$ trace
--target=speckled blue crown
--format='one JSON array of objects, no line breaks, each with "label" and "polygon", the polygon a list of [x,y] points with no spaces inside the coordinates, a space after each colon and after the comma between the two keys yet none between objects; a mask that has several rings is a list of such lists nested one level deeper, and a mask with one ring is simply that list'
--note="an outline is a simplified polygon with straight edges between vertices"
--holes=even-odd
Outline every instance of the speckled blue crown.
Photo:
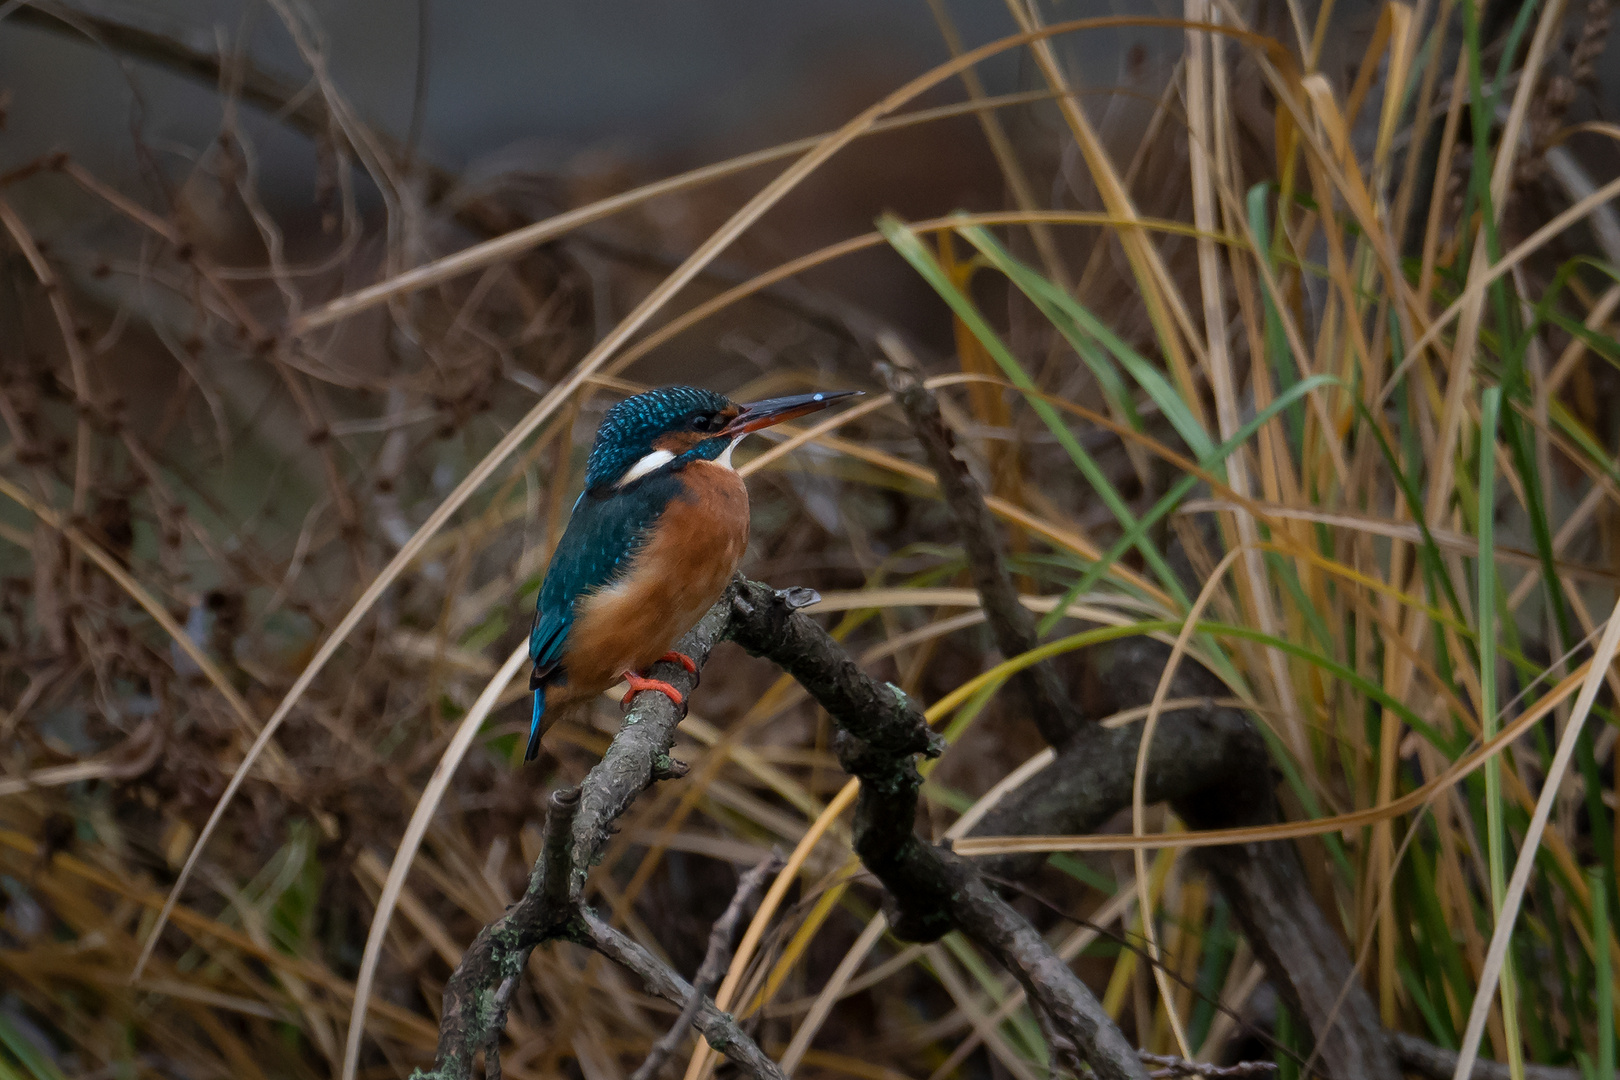
[{"label": "speckled blue crown", "polygon": [[586,486],[593,487],[614,481],[635,463],[652,450],[652,442],[657,436],[670,430],[683,418],[699,412],[718,412],[731,404],[724,396],[708,390],[686,386],[669,386],[646,392],[623,400],[608,410],[599,428],[587,462]]}]

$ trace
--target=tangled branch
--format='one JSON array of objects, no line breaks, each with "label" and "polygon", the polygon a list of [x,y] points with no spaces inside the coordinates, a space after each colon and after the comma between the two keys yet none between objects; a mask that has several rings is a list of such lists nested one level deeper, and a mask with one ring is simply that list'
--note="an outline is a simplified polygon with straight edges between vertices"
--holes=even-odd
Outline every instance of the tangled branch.
[{"label": "tangled branch", "polygon": [[[976,942],[1014,974],[1047,1019],[1054,1040],[1071,1045],[1100,1078],[1146,1080],[1147,1071],[1131,1046],[1094,997],[1028,921],[997,895],[970,864],[916,836],[914,828],[919,780],[915,755],[937,756],[945,744],[898,689],[868,677],[829,634],[798,610],[818,597],[808,589],[776,590],[741,578],[677,647],[702,667],[716,643],[726,637],[791,673],[839,725],[838,751],[845,768],[863,782],[856,812],[855,849],[867,867],[886,886],[896,934],[929,942],[955,928]],[[484,1051],[491,1075],[499,1075],[491,1047],[503,1029],[510,990],[533,948],[552,940],[570,940],[594,949],[637,974],[650,992],[686,1009],[695,1001],[690,1020],[712,1047],[753,1078],[781,1077],[781,1071],[700,986],[695,990],[660,960],[602,920],[582,902],[586,874],[605,846],[615,820],[655,781],[684,771],[669,756],[681,712],[661,693],[640,694],[610,748],[578,788],[552,794],[542,852],[522,899],[478,935],[446,987],[434,1080],[470,1078],[476,1056]],[[658,674],[689,693],[695,678],[670,664]]]}]

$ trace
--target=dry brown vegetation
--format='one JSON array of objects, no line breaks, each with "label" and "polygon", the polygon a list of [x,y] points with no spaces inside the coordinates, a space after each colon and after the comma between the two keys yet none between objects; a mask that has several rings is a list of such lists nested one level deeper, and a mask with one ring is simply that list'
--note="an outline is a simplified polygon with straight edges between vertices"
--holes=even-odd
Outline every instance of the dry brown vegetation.
[{"label": "dry brown vegetation", "polygon": [[[1187,0],[1183,19],[1094,19],[1047,27],[1014,0],[1022,32],[904,83],[833,133],[664,180],[508,175],[468,184],[416,161],[356,116],[331,84],[316,25],[272,2],[310,69],[308,92],[124,23],[70,16],[106,49],[212,79],[229,108],[194,169],[124,193],[61,154],[0,177],[0,1077],[404,1076],[433,1064],[446,983],[477,933],[523,895],[541,852],[547,793],[579,784],[621,728],[612,702],[556,727],[537,766],[519,766],[528,714],[520,651],[536,589],[577,489],[587,440],[607,402],[649,383],[704,380],[740,399],[809,387],[865,386],[868,400],[746,462],[756,513],[750,577],[820,590],[812,616],[875,677],[904,691],[950,745],[925,771],[916,830],[982,870],[1143,1051],[1214,1064],[1274,1060],[1283,1076],[1342,1075],[1349,1059],[1449,1076],[1460,1056],[1593,1076],[1614,1068],[1616,868],[1617,437],[1615,130],[1592,106],[1609,5],[1388,4],[1363,26],[1345,12]],[[759,908],[715,998],[785,1073],[866,1077],[1047,1076],[1075,1063],[982,934],[903,940],[880,915],[891,879],[869,856],[828,711],[770,663],[721,645],[671,751],[681,763],[621,816],[581,895],[602,920],[678,972],[693,973],[743,871],[781,848],[790,874]],[[505,1075],[606,1080],[632,1073],[678,1012],[597,951],[556,940],[529,956],[498,1043]],[[1006,189],[1006,205],[844,237],[830,224],[887,210],[885,155],[969,154]],[[295,214],[265,207],[240,109],[269,110],[314,141],[313,201]],[[1061,42],[1119,25],[1153,25],[1187,48],[1172,64],[1132,55],[1112,96],[1074,93]],[[1034,81],[1027,93],[986,100],[974,63],[1022,49]],[[930,391],[902,404],[876,371],[917,357]],[[670,1064],[701,1080],[717,1059],[681,1039]],[[976,480],[952,496],[950,457],[925,451],[932,429]],[[41,26],[61,17],[43,4],[9,14]],[[1265,761],[1220,755],[1263,736]],[[828,287],[858,255],[857,288]]]}]

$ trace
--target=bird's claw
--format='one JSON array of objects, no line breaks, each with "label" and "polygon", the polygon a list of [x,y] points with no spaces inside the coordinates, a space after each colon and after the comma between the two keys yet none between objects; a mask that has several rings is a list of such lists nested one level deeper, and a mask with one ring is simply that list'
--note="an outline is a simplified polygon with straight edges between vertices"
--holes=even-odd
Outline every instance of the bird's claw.
[{"label": "bird's claw", "polygon": [[681,692],[669,683],[664,681],[645,677],[634,672],[626,671],[622,676],[629,686],[622,700],[622,706],[628,708],[636,695],[644,691],[654,691],[665,694],[676,707],[684,709],[685,699]]},{"label": "bird's claw", "polygon": [[680,664],[689,673],[695,675],[699,672],[697,666],[690,657],[680,652],[670,651],[659,658],[659,662],[672,662]]},{"label": "bird's claw", "polygon": [[695,662],[687,655],[674,651],[669,651],[659,658],[659,662],[668,662],[680,664],[692,677],[694,690],[700,681],[699,671]]}]

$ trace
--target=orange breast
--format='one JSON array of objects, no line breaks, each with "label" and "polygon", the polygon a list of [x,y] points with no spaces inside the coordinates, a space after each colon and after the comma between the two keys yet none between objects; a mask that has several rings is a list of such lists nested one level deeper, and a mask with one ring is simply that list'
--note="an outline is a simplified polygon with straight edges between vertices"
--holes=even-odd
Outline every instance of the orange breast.
[{"label": "orange breast", "polygon": [[685,468],[686,492],[667,506],[648,541],[618,584],[581,599],[563,663],[567,678],[561,696],[570,699],[597,694],[616,683],[624,670],[643,670],[663,655],[717,602],[742,559],[748,539],[749,509],[745,485],[734,470],[712,462],[695,462]]}]

